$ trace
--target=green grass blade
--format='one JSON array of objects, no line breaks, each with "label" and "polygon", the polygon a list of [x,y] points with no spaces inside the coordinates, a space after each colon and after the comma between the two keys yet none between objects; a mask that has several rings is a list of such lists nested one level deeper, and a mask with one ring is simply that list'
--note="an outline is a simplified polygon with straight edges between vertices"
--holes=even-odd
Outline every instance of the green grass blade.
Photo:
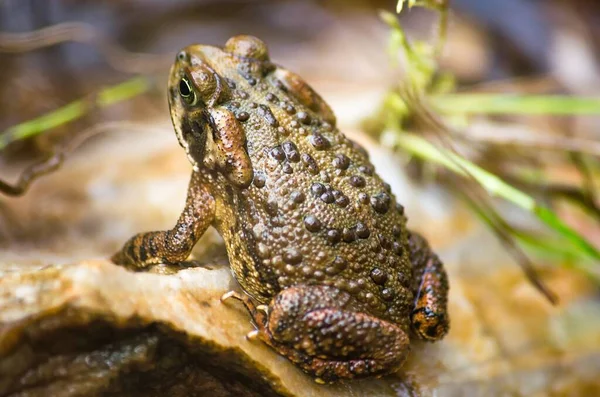
[{"label": "green grass blade", "polygon": [[465,171],[469,173],[473,178],[487,190],[490,195],[500,197],[530,212],[587,256],[596,260],[600,260],[600,252],[582,236],[566,224],[557,216],[547,208],[537,204],[534,198],[508,184],[498,177],[467,160],[451,152],[436,147],[423,138],[410,133],[395,133],[389,132],[385,138],[386,142],[395,144],[413,155],[443,166],[465,177]]},{"label": "green grass blade", "polygon": [[444,114],[512,114],[535,115],[543,114],[550,115],[600,115],[600,97],[581,97],[554,95],[536,96],[505,94],[473,94],[464,93],[460,94],[433,95],[429,99],[435,108]]},{"label": "green grass blade", "polygon": [[147,91],[150,86],[150,81],[144,77],[136,77],[120,84],[102,89],[98,94],[94,102],[90,103],[83,100],[77,100],[39,117],[19,124],[9,128],[0,134],[0,151],[12,142],[32,137],[40,134],[48,130],[59,126],[80,118],[94,106],[105,107],[131,98]]},{"label": "green grass blade", "polygon": [[35,119],[27,121],[9,128],[0,135],[0,150],[4,149],[10,143],[35,136],[42,132],[56,127],[74,120],[80,117],[85,113],[86,106],[83,100],[78,100],[71,103]]}]

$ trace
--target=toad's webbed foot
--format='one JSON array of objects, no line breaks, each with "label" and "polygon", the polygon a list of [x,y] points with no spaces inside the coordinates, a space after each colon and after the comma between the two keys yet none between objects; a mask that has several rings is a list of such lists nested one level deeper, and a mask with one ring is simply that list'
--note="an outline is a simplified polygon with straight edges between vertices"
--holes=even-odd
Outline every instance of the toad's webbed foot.
[{"label": "toad's webbed foot", "polygon": [[336,288],[328,286],[313,286],[299,285],[282,290],[271,302],[267,308],[255,307],[250,300],[239,295],[232,296],[244,302],[258,328],[258,337],[301,368],[321,383],[368,376],[384,375],[393,371],[403,363],[409,351],[409,338],[401,328],[394,324],[357,310],[356,303],[350,295]]}]

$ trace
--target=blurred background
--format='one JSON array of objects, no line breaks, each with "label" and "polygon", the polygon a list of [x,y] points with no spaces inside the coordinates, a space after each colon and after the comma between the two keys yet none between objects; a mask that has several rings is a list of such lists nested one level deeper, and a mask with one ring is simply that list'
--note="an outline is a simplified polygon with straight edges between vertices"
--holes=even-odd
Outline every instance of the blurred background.
[{"label": "blurred background", "polygon": [[[325,97],[339,89],[354,91],[361,98],[351,113],[361,117],[378,105],[376,92],[388,89],[397,77],[389,66],[386,48],[389,30],[378,18],[378,9],[393,11],[396,5],[394,0],[363,1],[259,0],[178,0],[174,1],[144,0],[95,1],[75,0],[1,0],[0,5],[0,28],[3,33],[0,40],[0,131],[98,91],[102,86],[117,84],[136,74],[156,76],[154,89],[135,101],[88,114],[85,119],[64,127],[74,131],[99,119],[137,117],[152,105],[164,113],[164,76],[177,49],[194,42],[222,45],[231,35],[242,33],[257,35],[268,43],[274,59],[304,76],[324,93]],[[504,81],[504,87],[513,88],[516,83],[507,80],[531,77],[548,77],[554,79],[553,83],[528,81],[521,89],[596,94],[599,88],[600,5],[595,0],[493,0],[487,1],[455,0],[451,2],[452,16],[442,67],[456,76],[459,87],[472,87],[485,82]],[[417,37],[429,37],[434,17],[431,12],[415,9],[401,17],[404,29]],[[28,32],[55,26],[41,42],[59,41],[57,45],[24,44],[24,38],[9,33]],[[35,148],[53,136],[67,131],[51,131],[37,142],[27,141],[12,146],[8,152]],[[340,110],[344,104],[335,104]]]},{"label": "blurred background", "polygon": [[[166,97],[166,75],[177,50],[192,43],[223,45],[230,36],[243,33],[258,36],[268,44],[272,60],[300,74],[334,108],[340,129],[369,148],[378,169],[407,208],[411,226],[425,234],[446,261],[452,281],[451,312],[454,330],[439,350],[421,346],[408,368],[418,386],[432,391],[441,386],[448,394],[492,390],[499,395],[592,395],[600,390],[597,374],[600,369],[600,252],[600,1],[592,0],[454,0],[449,3],[448,25],[443,49],[433,61],[429,80],[416,99],[405,91],[410,75],[400,47],[391,45],[397,23],[412,43],[437,43],[438,14],[430,9],[414,8],[395,15],[395,0],[195,0],[0,0],[0,178],[14,182],[25,167],[67,145],[88,129],[108,125],[107,133],[92,138],[64,166],[20,198],[0,198],[0,263],[62,263],[111,254],[132,232],[170,226],[179,213],[190,169],[171,130]],[[490,173],[482,180],[461,176],[436,162],[442,155],[425,156],[427,141]],[[524,95],[535,100],[509,102],[508,110],[498,111],[506,102],[481,100],[473,94]],[[561,302],[554,307],[531,285],[542,281]],[[197,249],[224,258],[222,246],[216,251]],[[381,9],[393,14],[392,21],[381,17]],[[441,0],[429,0],[430,5],[446,4]],[[494,198],[485,193],[498,188]],[[535,208],[522,204],[533,200]]]}]

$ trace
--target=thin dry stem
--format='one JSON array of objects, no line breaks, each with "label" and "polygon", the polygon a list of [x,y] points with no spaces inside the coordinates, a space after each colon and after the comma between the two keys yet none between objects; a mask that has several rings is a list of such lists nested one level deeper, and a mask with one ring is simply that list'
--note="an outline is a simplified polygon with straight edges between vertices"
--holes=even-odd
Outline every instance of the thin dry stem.
[{"label": "thin dry stem", "polygon": [[45,158],[40,161],[34,163],[25,169],[13,185],[0,179],[0,192],[10,196],[20,196],[26,193],[35,180],[60,168],[66,158],[68,153],[73,151],[78,147],[91,138],[96,135],[120,128],[122,128],[131,123],[121,122],[109,122],[95,125],[84,130],[62,147],[57,148]]},{"label": "thin dry stem", "polygon": [[452,130],[452,135],[457,138],[471,142],[475,141],[490,144],[506,146],[510,145],[557,151],[561,152],[568,151],[573,151],[590,155],[600,157],[600,142],[578,137],[551,136],[533,132],[529,129],[516,125],[500,125],[487,122],[485,123],[473,121],[468,128]]},{"label": "thin dry stem", "polygon": [[104,37],[90,24],[79,22],[64,22],[37,30],[21,33],[0,32],[0,52],[11,53],[24,53],[67,42],[76,42],[94,45],[104,54],[108,62],[114,69],[128,73],[148,73],[166,68],[171,61],[171,55],[161,55],[142,53],[134,53],[126,50],[117,44],[111,43]]}]

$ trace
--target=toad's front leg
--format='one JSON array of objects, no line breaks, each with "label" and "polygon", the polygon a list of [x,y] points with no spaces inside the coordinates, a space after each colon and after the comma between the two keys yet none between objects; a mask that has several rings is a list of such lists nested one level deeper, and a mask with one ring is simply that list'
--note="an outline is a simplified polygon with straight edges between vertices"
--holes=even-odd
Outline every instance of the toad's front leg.
[{"label": "toad's front leg", "polygon": [[267,308],[261,308],[266,314],[255,308],[249,299],[237,295],[233,296],[244,301],[258,328],[258,336],[280,354],[285,356],[321,383],[375,375],[382,375],[392,372],[403,363],[409,351],[409,339],[405,332],[396,325],[357,310],[356,303],[350,295],[334,287],[299,285],[285,289],[275,297]]},{"label": "toad's front leg", "polygon": [[193,173],[190,181],[185,208],[174,228],[170,230],[141,233],[134,236],[125,243],[122,249],[112,257],[112,262],[134,269],[141,269],[150,265],[163,263],[168,264],[174,264],[185,260],[198,240],[212,223],[215,215],[215,201],[198,173]]}]

